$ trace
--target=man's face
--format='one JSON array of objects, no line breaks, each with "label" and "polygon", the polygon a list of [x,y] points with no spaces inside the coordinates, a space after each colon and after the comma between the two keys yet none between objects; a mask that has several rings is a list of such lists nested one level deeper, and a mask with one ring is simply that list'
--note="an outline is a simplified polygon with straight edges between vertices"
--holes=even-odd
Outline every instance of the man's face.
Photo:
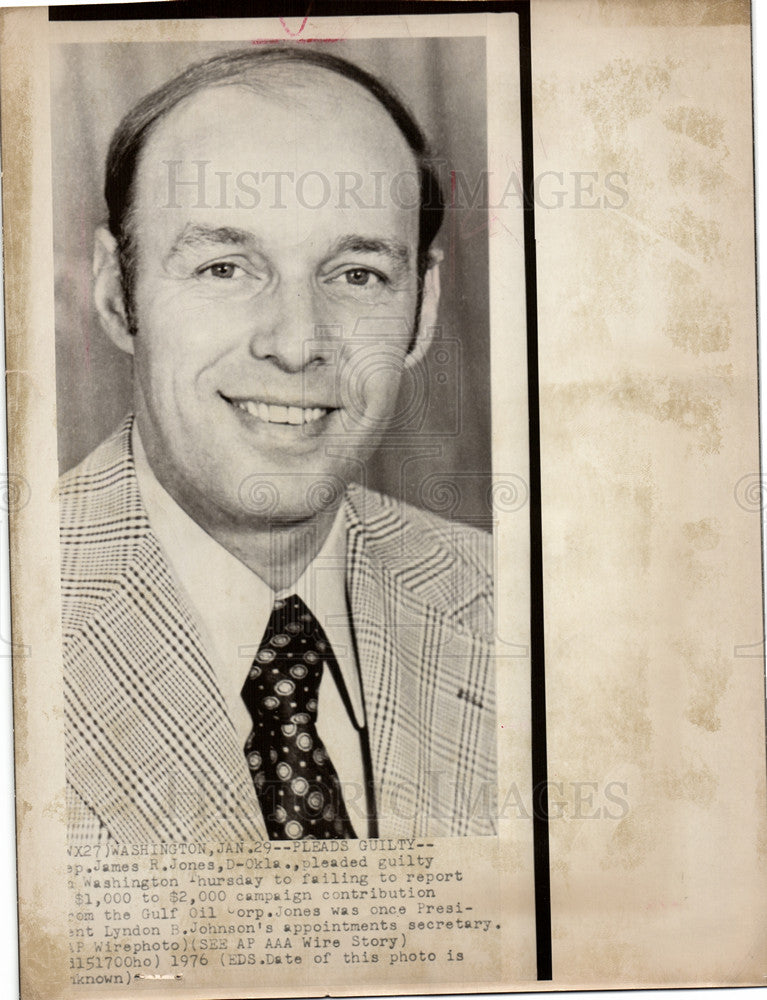
[{"label": "man's face", "polygon": [[134,189],[133,231],[136,248],[134,367],[136,420],[151,466],[164,486],[189,513],[207,525],[305,521],[329,497],[315,483],[346,484],[377,445],[395,405],[401,374],[408,363],[417,299],[418,185],[415,157],[387,112],[359,86],[325,70],[299,71],[304,86],[265,96],[235,84],[202,91],[181,103],[161,121],[142,151]]}]

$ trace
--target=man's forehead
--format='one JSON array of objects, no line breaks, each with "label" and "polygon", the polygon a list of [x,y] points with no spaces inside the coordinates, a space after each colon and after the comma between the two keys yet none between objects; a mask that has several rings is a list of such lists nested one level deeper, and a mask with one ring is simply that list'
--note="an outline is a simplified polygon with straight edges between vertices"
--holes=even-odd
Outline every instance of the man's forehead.
[{"label": "man's forehead", "polygon": [[[161,208],[188,209],[196,221],[211,210],[218,216],[216,224],[242,225],[243,210],[253,225],[265,224],[264,211],[277,208],[282,224],[308,236],[319,227],[340,233],[377,230],[380,222],[416,230],[420,195],[420,177],[416,158],[401,131],[383,106],[360,85],[321,69],[312,75],[331,82],[332,92],[310,87],[285,92],[272,88],[265,92],[238,84],[204,88],[184,100],[157,124],[142,153],[137,172],[134,211],[145,217]],[[350,216],[363,214],[365,225],[328,216]],[[168,229],[160,219],[155,218],[151,224]]]},{"label": "man's forehead", "polygon": [[414,162],[415,157],[402,131],[387,109],[363,85],[327,69],[309,64],[291,63],[266,67],[247,77],[203,86],[183,99],[155,124],[147,142],[147,152],[151,155],[151,146],[200,143],[209,135],[218,135],[246,148],[257,139],[282,141],[312,148],[318,139],[325,146],[330,146],[345,132],[350,148],[358,148],[366,142],[377,142],[382,156],[395,153]]}]

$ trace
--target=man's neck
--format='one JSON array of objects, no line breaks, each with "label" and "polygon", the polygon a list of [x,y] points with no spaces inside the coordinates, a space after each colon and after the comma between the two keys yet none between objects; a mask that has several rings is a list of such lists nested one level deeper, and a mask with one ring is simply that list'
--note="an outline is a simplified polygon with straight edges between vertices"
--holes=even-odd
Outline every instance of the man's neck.
[{"label": "man's neck", "polygon": [[311,521],[285,525],[272,524],[265,529],[257,528],[230,528],[198,522],[214,539],[255,573],[276,593],[292,588],[321,549],[331,531],[337,510],[318,512]]},{"label": "man's neck", "polygon": [[314,512],[310,519],[294,521],[234,522],[215,508],[211,508],[202,503],[195,505],[184,491],[176,488],[174,482],[165,475],[163,469],[156,470],[143,446],[137,427],[134,424],[132,441],[137,469],[152,477],[172,500],[213,539],[246,566],[276,592],[290,589],[321,550],[331,531],[337,514],[337,508]]}]

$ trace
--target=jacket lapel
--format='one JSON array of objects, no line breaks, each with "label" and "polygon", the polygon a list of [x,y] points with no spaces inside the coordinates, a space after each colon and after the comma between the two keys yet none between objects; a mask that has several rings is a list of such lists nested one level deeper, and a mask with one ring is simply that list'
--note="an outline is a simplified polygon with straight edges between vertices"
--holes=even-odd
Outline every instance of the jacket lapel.
[{"label": "jacket lapel", "polygon": [[353,488],[347,510],[347,580],[369,732],[381,836],[439,836],[485,834],[494,832],[493,806],[495,786],[494,690],[491,679],[490,640],[463,627],[413,586],[413,564],[423,566],[439,557],[434,545],[411,546],[406,541],[401,509],[397,504],[382,505],[378,496]]},{"label": "jacket lapel", "polygon": [[[132,470],[129,426],[118,436],[116,453],[92,476],[91,521],[78,526],[79,560],[89,573],[69,585],[80,590],[80,607],[88,598],[88,591],[99,592],[99,599],[90,602],[90,614],[66,638],[67,682],[71,736],[68,757],[68,779],[118,841],[134,841],[259,839],[265,835],[255,792],[222,695],[190,614],[181,602],[160,549],[149,527]],[[99,526],[112,521],[124,526],[121,534],[109,542],[99,536]],[[115,517],[115,504],[123,504],[121,516]],[[76,591],[71,603],[78,604]]]}]

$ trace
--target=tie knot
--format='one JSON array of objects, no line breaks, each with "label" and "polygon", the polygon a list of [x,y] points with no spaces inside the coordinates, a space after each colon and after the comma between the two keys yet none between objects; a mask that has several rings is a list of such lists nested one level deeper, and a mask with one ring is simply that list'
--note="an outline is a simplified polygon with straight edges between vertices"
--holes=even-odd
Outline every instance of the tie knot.
[{"label": "tie knot", "polygon": [[288,645],[288,641],[293,637],[298,635],[309,638],[314,642],[319,644],[323,652],[327,644],[323,631],[318,621],[304,602],[297,594],[289,597],[275,600],[262,645],[271,640],[277,640],[277,648]]},{"label": "tie knot", "polygon": [[299,596],[293,595],[275,602],[267,627],[242,690],[242,696],[253,718],[277,717],[288,722],[303,724],[316,721],[318,691],[323,669],[323,657],[330,655],[329,645],[320,624]]}]

